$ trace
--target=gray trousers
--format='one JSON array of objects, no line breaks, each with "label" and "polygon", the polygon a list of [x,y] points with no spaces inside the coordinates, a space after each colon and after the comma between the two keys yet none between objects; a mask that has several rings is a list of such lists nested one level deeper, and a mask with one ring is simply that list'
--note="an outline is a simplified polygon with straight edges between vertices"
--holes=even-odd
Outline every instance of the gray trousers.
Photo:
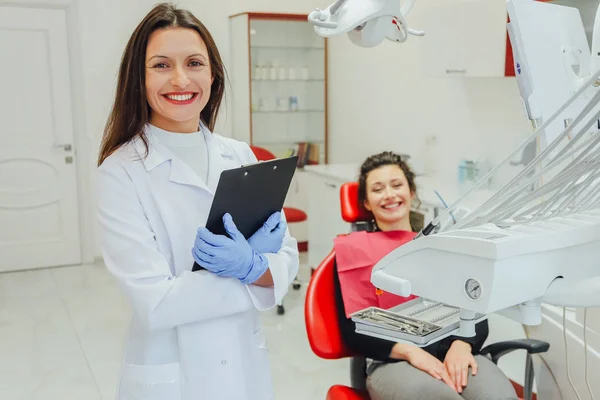
[{"label": "gray trousers", "polygon": [[479,369],[477,375],[473,376],[469,373],[467,387],[459,394],[442,381],[434,378],[428,374],[413,367],[408,362],[388,363],[377,367],[367,378],[367,388],[372,400],[460,400],[464,399],[471,400],[518,400],[515,391],[505,374],[490,360],[483,356],[475,356]]}]

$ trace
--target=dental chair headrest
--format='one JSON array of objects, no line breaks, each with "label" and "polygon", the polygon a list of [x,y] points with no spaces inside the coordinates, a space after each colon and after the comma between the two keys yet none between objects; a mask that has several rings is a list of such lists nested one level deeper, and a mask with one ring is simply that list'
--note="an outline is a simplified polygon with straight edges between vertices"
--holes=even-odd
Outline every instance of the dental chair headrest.
[{"label": "dental chair headrest", "polygon": [[349,223],[353,223],[371,221],[372,217],[370,213],[366,212],[363,208],[359,206],[358,195],[358,182],[349,182],[343,184],[340,189],[341,212],[343,220]]}]

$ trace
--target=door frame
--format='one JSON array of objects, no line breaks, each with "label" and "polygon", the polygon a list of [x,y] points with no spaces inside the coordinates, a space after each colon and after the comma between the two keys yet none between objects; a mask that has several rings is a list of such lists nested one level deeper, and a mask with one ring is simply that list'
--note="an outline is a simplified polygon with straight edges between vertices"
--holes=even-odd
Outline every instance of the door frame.
[{"label": "door frame", "polygon": [[86,127],[84,85],[82,61],[82,55],[80,37],[81,30],[79,25],[78,0],[0,0],[0,6],[11,6],[41,9],[57,9],[65,11],[66,18],[67,44],[69,53],[70,87],[72,110],[73,136],[73,145],[75,157],[77,195],[79,210],[79,218],[81,259],[82,263],[91,263],[95,261],[95,253],[94,214],[91,193],[93,193],[92,180],[92,174],[95,168],[90,164],[91,160],[95,160],[97,155],[92,152],[94,142]]}]

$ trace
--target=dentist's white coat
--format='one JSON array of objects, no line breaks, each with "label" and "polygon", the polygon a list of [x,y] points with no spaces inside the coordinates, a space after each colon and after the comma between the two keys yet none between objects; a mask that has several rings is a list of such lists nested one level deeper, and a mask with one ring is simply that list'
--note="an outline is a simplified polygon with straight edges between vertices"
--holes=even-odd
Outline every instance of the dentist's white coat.
[{"label": "dentist's white coat", "polygon": [[269,309],[282,299],[298,270],[297,242],[287,232],[280,253],[266,255],[274,282],[274,288],[245,285],[233,278],[222,278],[205,271],[191,273],[193,258],[191,252],[197,229],[205,224],[221,171],[257,161],[248,145],[210,132],[203,127],[209,153],[209,176],[206,184],[182,161],[178,159],[151,134],[152,128],[146,127],[151,148],[144,159],[145,147],[139,139],[122,147],[106,159],[98,170],[97,180],[98,210],[104,259],[108,268],[120,283],[132,305],[134,313],[126,349],[117,400],[267,400],[273,398],[270,371],[264,335],[259,318],[259,311]]}]

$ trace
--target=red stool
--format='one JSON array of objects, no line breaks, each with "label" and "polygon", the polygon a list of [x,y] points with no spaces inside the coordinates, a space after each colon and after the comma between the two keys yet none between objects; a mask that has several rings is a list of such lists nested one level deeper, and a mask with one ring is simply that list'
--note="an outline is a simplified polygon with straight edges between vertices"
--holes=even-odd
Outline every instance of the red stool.
[{"label": "red stool", "polygon": [[[307,214],[303,211],[299,209],[291,207],[283,207],[283,212],[288,224],[302,222],[307,220]],[[250,147],[258,161],[266,161],[275,159],[277,157],[268,150],[264,148],[255,146],[250,146]],[[294,290],[299,290],[301,288],[301,284],[298,279],[294,279],[293,286]],[[280,316],[286,312],[282,304],[278,304],[277,312]],[[303,251],[307,251],[307,242],[299,243],[299,250]]]},{"label": "red stool", "polygon": [[307,220],[307,214],[303,211],[299,209],[291,207],[283,207],[284,212],[286,219],[288,223],[295,223],[302,222],[306,220]]}]

